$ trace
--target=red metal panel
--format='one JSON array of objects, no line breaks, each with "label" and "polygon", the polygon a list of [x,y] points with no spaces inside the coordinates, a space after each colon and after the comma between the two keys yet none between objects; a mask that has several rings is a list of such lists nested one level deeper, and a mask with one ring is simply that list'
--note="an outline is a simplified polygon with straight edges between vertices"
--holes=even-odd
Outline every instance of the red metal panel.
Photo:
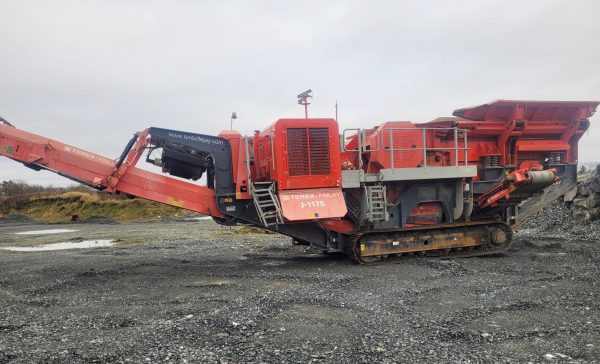
[{"label": "red metal panel", "polygon": [[[248,175],[248,169],[246,163],[248,157],[246,154],[246,146],[244,137],[242,137],[240,133],[236,131],[229,130],[227,131],[222,131],[219,136],[228,140],[231,147],[233,172],[234,182],[236,186],[236,199],[250,199],[251,197],[249,192]],[[248,146],[248,152],[250,152],[250,146]]]},{"label": "red metal panel", "polygon": [[34,163],[51,170],[60,172],[75,179],[84,181],[99,186],[101,181],[113,172],[115,165],[113,160],[94,153],[34,134],[6,125],[0,125],[0,154],[14,160],[28,164]]},{"label": "red metal panel", "polygon": [[154,201],[217,217],[226,217],[217,209],[216,199],[214,190],[204,187],[140,169],[132,166],[128,170],[119,181],[116,187],[118,191]]},{"label": "red metal panel", "polygon": [[278,193],[283,215],[289,221],[298,221],[329,218],[339,218],[346,215],[347,210],[343,194],[341,188],[320,188],[316,189],[280,190]]},{"label": "red metal panel", "polygon": [[281,119],[254,137],[258,144],[255,148],[255,165],[257,169],[257,181],[276,181],[279,189],[291,189],[341,187],[341,168],[339,138],[339,131],[337,123],[334,119]]},{"label": "red metal panel", "polygon": [[559,140],[519,140],[516,144],[518,151],[567,151],[571,149],[569,144]]},{"label": "red metal panel", "polygon": [[471,120],[509,120],[552,121],[575,120],[587,119],[593,115],[597,107],[600,103],[595,101],[545,101],[523,100],[497,100],[489,103],[473,107],[464,108],[455,110],[453,115],[459,117]]}]

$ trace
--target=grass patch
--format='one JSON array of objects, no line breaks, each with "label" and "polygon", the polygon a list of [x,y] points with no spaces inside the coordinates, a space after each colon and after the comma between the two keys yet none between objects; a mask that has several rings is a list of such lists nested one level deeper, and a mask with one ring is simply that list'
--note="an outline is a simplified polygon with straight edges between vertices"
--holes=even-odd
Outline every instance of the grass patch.
[{"label": "grass patch", "polygon": [[32,196],[1,198],[0,203],[0,215],[22,215],[41,222],[67,222],[72,220],[73,216],[77,216],[77,220],[84,220],[93,217],[101,216],[111,218],[118,222],[137,222],[169,219],[195,214],[179,208],[142,199],[130,199],[94,192],[68,192],[60,194],[44,194]]}]

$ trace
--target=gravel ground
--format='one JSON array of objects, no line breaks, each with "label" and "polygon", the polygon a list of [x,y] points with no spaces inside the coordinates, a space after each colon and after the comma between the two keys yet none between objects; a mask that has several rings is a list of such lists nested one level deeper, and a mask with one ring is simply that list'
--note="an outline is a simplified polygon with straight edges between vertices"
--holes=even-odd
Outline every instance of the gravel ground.
[{"label": "gravel ground", "polygon": [[[30,363],[101,362],[327,362],[331,363],[350,362],[600,362],[599,225],[574,228],[569,216],[558,210],[551,215],[547,212],[533,218],[518,233],[514,246],[507,254],[492,257],[445,260],[425,257],[399,259],[390,264],[358,266],[339,256],[326,256],[302,246],[292,246],[289,238],[268,234],[246,234],[206,221],[188,221],[122,225],[96,224],[40,225],[27,222],[0,223],[0,248],[92,239],[118,239],[114,246],[90,249],[32,252],[0,251],[0,362]],[[19,232],[59,228],[78,231],[52,235],[15,235]]]}]

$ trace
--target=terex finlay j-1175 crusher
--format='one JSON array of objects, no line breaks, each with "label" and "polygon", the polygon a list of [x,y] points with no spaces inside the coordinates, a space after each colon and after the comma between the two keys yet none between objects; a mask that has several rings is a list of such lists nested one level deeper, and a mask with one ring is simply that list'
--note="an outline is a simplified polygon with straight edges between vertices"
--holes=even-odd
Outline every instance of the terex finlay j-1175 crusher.
[{"label": "terex finlay j-1175 crusher", "polygon": [[[280,119],[262,131],[247,137],[229,129],[215,136],[152,127],[136,133],[118,159],[113,159],[18,129],[3,119],[0,123],[0,154],[36,170],[45,169],[99,190],[144,198],[212,216],[216,222],[227,225],[250,224],[290,236],[296,241],[321,246],[329,252],[342,252],[358,263],[370,263],[388,256],[419,252],[434,255],[483,255],[506,251],[512,242],[512,224],[575,185],[579,140],[588,128],[599,102],[566,102],[498,100],[484,105],[455,110],[453,116],[418,124],[406,121],[389,121],[371,129],[340,129],[334,118]],[[162,167],[162,175],[139,168],[135,165],[144,155],[146,162]],[[206,186],[184,180],[196,181],[206,175]]]}]

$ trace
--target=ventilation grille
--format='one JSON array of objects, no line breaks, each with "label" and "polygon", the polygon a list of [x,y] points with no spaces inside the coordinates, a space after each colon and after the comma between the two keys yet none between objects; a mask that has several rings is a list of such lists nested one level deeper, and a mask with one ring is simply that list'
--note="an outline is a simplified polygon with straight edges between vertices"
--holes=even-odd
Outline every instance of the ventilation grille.
[{"label": "ventilation grille", "polygon": [[329,133],[328,128],[287,128],[288,154],[288,167],[290,176],[311,175],[325,175],[330,174],[330,156]]},{"label": "ventilation grille", "polygon": [[309,131],[310,157],[311,175],[325,175],[330,173],[330,158],[329,135],[327,128],[310,128]]},{"label": "ventilation grille", "polygon": [[305,128],[289,128],[287,131],[288,153],[288,164],[289,174],[292,176],[305,175],[309,175],[309,163],[307,129]]}]

